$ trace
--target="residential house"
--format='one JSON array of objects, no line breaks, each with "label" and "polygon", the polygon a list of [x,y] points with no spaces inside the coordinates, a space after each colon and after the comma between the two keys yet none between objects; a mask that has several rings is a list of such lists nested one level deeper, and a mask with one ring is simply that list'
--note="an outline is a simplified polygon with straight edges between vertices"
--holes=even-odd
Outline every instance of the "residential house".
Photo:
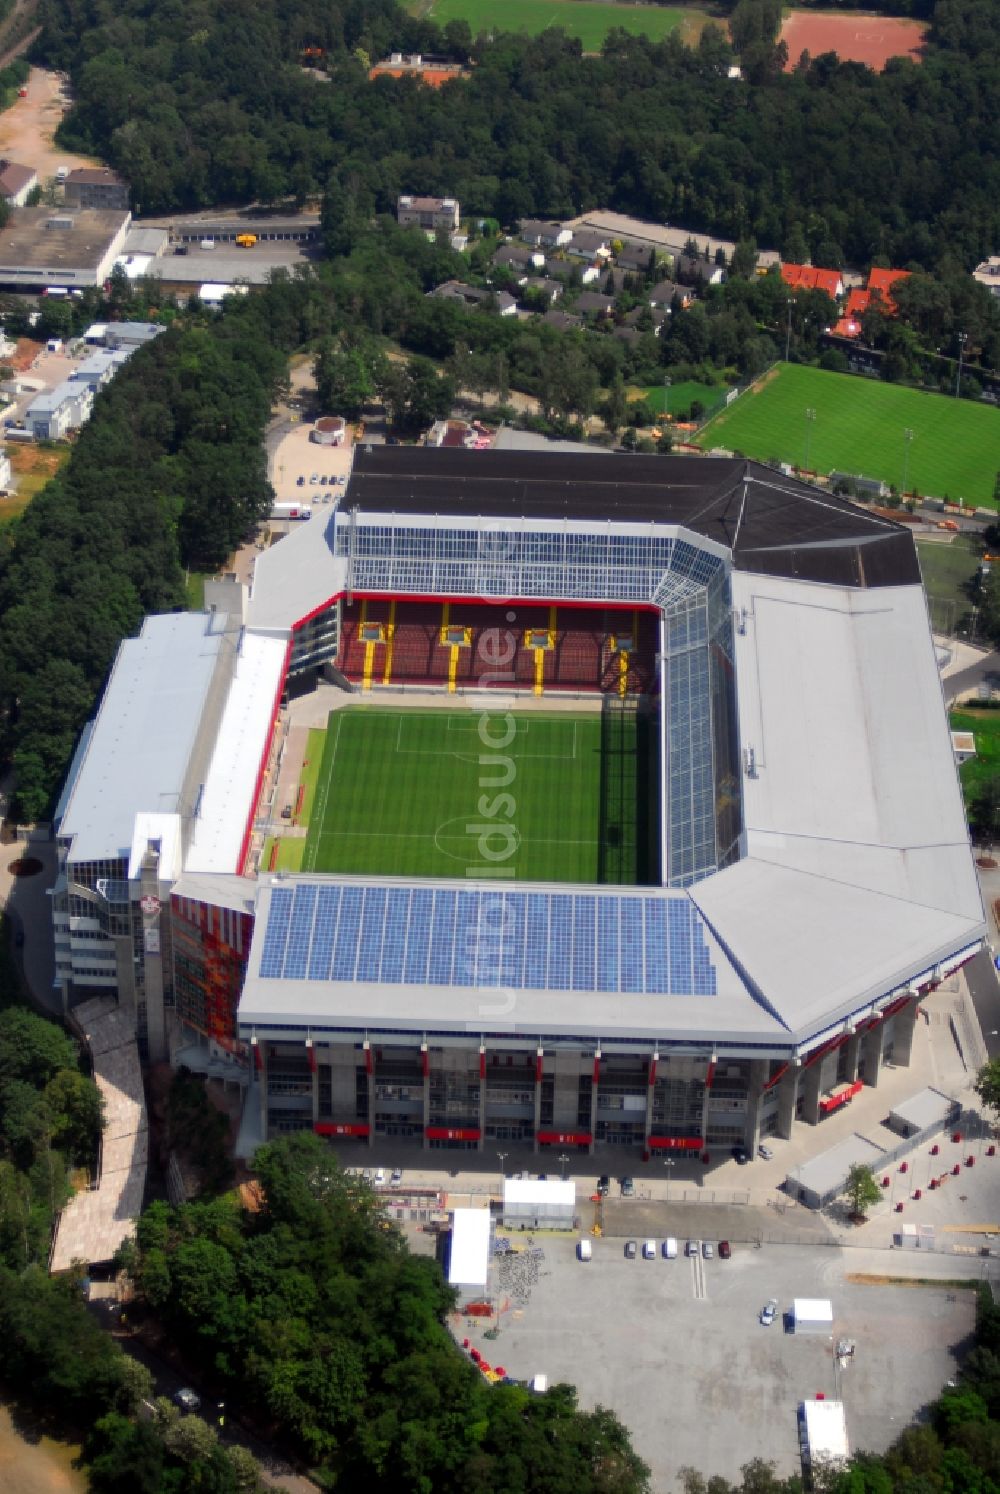
[{"label": "residential house", "polygon": [[450,419],[436,421],[426,434],[424,443],[427,447],[468,448],[473,446],[478,438],[478,432],[470,423],[459,419]]},{"label": "residential house", "polygon": [[530,248],[515,244],[509,244],[501,247],[493,256],[492,265],[496,268],[507,269],[517,274],[528,275],[545,266],[545,256]]},{"label": "residential house", "polygon": [[107,323],[104,339],[105,346],[111,349],[129,349],[133,351],[151,341],[166,331],[166,326],[147,322],[124,321]]},{"label": "residential house", "polygon": [[612,328],[612,336],[632,348],[641,341],[643,333],[633,326],[625,325],[619,325]]},{"label": "residential house", "polygon": [[675,298],[679,298],[682,308],[686,309],[692,302],[692,298],[689,288],[682,286],[673,280],[661,280],[645,292],[649,305],[653,308],[661,308],[669,310],[673,307]]},{"label": "residential house", "polygon": [[898,310],[891,293],[893,286],[911,276],[909,271],[886,269],[873,267],[869,273],[867,289],[873,305],[876,297],[880,300],[882,310],[888,315],[896,315]]},{"label": "residential house", "polygon": [[700,256],[694,257],[682,253],[675,261],[674,272],[680,282],[690,286],[720,284],[725,280],[726,274],[724,267],[717,265],[713,261]]},{"label": "residential house", "polygon": [[508,316],[515,315],[517,311],[517,299],[505,291],[501,291],[496,296],[496,303],[499,314],[504,317]]},{"label": "residential house", "polygon": [[623,270],[641,274],[646,273],[649,268],[652,251],[650,247],[627,242],[615,256],[616,265]]},{"label": "residential house", "polygon": [[615,305],[614,298],[599,292],[585,291],[580,294],[575,303],[575,310],[589,316],[609,317],[613,314]]},{"label": "residential house", "polygon": [[830,487],[835,491],[839,487],[846,490],[850,494],[866,501],[875,501],[889,496],[890,490],[887,484],[881,480],[833,470],[829,476]]},{"label": "residential house", "polygon": [[973,272],[973,278],[986,287],[994,297],[1000,297],[1000,256],[993,255],[979,264]]},{"label": "residential house", "polygon": [[85,382],[67,380],[38,396],[28,407],[25,413],[25,425],[36,440],[57,440],[83,425],[89,417],[95,392]]},{"label": "residential house", "polygon": [[803,289],[824,291],[831,299],[838,300],[844,294],[844,284],[841,271],[796,264],[786,263],[781,265],[780,273],[783,282],[791,290]]},{"label": "residential house", "polygon": [[558,223],[544,220],[524,219],[518,225],[518,236],[528,244],[550,248],[568,245],[573,237],[573,230]]},{"label": "residential house", "polygon": [[546,277],[565,281],[571,278],[575,272],[579,270],[579,266],[573,262],[564,258],[546,257],[542,268]]},{"label": "residential house", "polygon": [[901,280],[908,278],[910,272],[871,268],[866,289],[853,288],[849,291],[844,312],[832,330],[835,335],[847,338],[856,338],[862,333],[862,317],[870,310],[878,310],[889,316],[896,316],[898,308],[891,294],[891,288]]},{"label": "residential house", "polygon": [[96,351],[75,367],[70,375],[69,383],[84,383],[95,393],[111,382],[121,365],[131,354],[125,350],[113,351],[106,350]]},{"label": "residential house", "polygon": [[0,162],[0,196],[11,206],[23,206],[32,190],[38,183],[37,171],[2,158]]},{"label": "residential house", "polygon": [[583,325],[583,319],[578,315],[560,310],[549,310],[542,315],[541,320],[547,325],[561,332],[566,332],[580,329]]},{"label": "residential house", "polygon": [[453,280],[449,280],[434,288],[427,295],[434,298],[454,301],[470,308],[494,302],[500,315],[505,316],[515,314],[518,302],[509,293],[502,291],[498,293],[487,287],[477,287]]},{"label": "residential house", "polygon": [[529,279],[522,282],[524,290],[538,292],[545,296],[550,305],[562,295],[564,288],[562,282],[542,277]]},{"label": "residential house", "polygon": [[414,77],[426,85],[436,89],[453,80],[469,76],[469,70],[456,63],[445,59],[417,54],[404,55],[400,52],[393,52],[387,58],[373,66],[369,72],[369,79],[374,80],[379,77]]},{"label": "residential house", "polygon": [[68,206],[80,209],[113,210],[129,210],[129,184],[115,172],[106,167],[84,167],[70,171],[63,181],[64,202]]},{"label": "residential house", "polygon": [[[664,324],[669,320],[669,313],[659,308],[638,307],[624,316],[624,325],[635,328],[641,332],[650,330],[654,335],[659,336]],[[650,319],[651,325],[646,324],[646,317]]]},{"label": "residential house", "polygon": [[460,204],[456,198],[448,197],[401,195],[397,202],[397,219],[400,225],[406,227],[418,227],[428,232],[446,231],[450,234],[456,231],[460,224]]},{"label": "residential house", "polygon": [[591,263],[601,260],[609,260],[611,253],[608,236],[593,230],[584,229],[574,232],[572,239],[565,247],[566,257]]}]

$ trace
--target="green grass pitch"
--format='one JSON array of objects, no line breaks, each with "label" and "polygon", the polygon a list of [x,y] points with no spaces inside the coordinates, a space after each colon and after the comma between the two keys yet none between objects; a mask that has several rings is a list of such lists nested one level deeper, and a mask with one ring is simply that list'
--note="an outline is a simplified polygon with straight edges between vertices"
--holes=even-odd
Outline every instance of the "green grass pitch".
[{"label": "green grass pitch", "polygon": [[[907,428],[914,433],[908,449],[906,490],[992,506],[995,480],[1000,466],[1000,412],[992,406],[798,365],[782,365],[715,418],[701,432],[697,443],[704,448],[726,447],[760,460],[775,459],[805,467],[808,426],[808,469],[824,474],[834,470],[873,477],[902,488]],[[806,409],[815,410],[815,419],[807,422]]]},{"label": "green grass pitch", "polygon": [[474,37],[484,32],[525,32],[533,36],[554,26],[579,39],[585,51],[598,52],[608,32],[617,27],[658,41],[683,24],[688,17],[688,11],[658,6],[600,3],[595,0],[433,0],[429,7],[423,4],[407,7],[443,26],[452,20],[467,20]]},{"label": "green grass pitch", "polygon": [[304,872],[432,877],[480,877],[501,874],[503,880],[597,882],[600,862],[601,720],[599,713],[493,713],[456,709],[387,709],[359,705],[331,713],[315,802],[310,820],[302,867]]}]

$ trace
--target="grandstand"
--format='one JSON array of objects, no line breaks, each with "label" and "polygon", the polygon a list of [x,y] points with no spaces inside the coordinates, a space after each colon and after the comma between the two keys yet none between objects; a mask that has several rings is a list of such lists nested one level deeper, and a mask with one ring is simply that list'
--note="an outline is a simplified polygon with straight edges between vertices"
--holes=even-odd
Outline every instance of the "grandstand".
[{"label": "grandstand", "polygon": [[[56,817],[64,871],[53,902],[66,1001],[88,982],[134,1008],[145,1051],[236,1077],[247,1088],[246,1137],[305,1127],[342,1139],[407,1138],[423,1148],[475,1148],[513,1140],[533,1146],[712,1152],[819,1121],[845,1086],[876,1082],[884,1060],[907,1063],[919,998],[979,949],[985,928],[911,535],[901,525],[744,460],[361,447],[344,497],[259,556],[252,587],[210,582],[203,620],[152,619],[123,653]],[[344,765],[321,764],[309,828],[283,819],[277,784],[295,782],[297,723],[320,689],[338,695],[346,717],[391,713],[397,740],[359,737]],[[531,780],[521,725],[561,713],[587,718],[594,733],[589,788],[575,746],[553,773]],[[265,836],[306,835],[302,873],[257,873]],[[438,743],[415,768],[395,759],[406,714]],[[453,723],[484,735],[473,753],[440,744]],[[371,848],[381,837],[394,844],[391,864]],[[471,835],[478,857],[455,851]],[[576,862],[559,846],[586,845]]]}]

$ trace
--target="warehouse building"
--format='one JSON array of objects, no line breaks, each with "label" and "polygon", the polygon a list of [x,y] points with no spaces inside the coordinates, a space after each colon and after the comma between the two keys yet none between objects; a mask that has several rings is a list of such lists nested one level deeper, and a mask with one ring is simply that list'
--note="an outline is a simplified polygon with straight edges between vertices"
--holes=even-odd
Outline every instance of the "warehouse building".
[{"label": "warehouse building", "polygon": [[103,285],[124,245],[132,215],[126,210],[58,210],[40,206],[21,208],[0,230],[0,286],[11,289],[40,290],[50,287],[72,289]]}]

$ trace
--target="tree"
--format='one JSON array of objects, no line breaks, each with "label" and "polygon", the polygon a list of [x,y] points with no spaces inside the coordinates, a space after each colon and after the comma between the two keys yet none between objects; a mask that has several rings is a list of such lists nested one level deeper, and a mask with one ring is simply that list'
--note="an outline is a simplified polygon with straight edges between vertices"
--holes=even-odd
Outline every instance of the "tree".
[{"label": "tree", "polygon": [[845,1190],[851,1207],[852,1214],[864,1218],[868,1209],[881,1199],[881,1191],[870,1167],[859,1163],[852,1165],[849,1171]]},{"label": "tree", "polygon": [[988,1061],[978,1072],[973,1087],[976,1093],[987,1109],[993,1112],[995,1119],[1000,1119],[1000,1058]]}]

